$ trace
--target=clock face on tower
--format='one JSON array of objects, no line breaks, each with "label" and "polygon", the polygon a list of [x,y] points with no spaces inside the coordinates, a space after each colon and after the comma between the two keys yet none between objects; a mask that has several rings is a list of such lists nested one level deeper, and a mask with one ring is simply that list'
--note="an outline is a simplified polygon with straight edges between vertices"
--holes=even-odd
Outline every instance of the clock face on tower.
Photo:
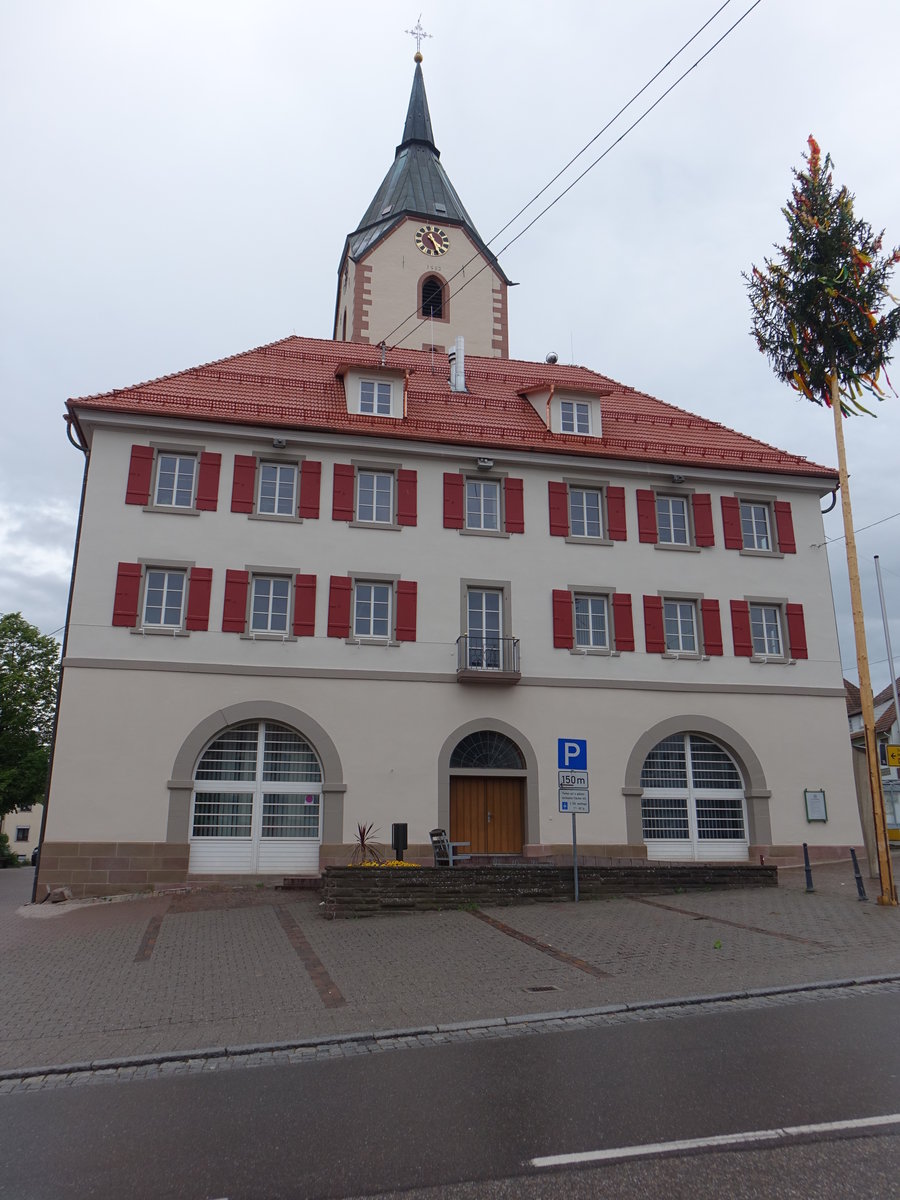
[{"label": "clock face on tower", "polygon": [[419,250],[424,254],[431,256],[439,256],[445,254],[450,247],[449,235],[440,228],[434,225],[424,225],[415,233],[415,242]]}]

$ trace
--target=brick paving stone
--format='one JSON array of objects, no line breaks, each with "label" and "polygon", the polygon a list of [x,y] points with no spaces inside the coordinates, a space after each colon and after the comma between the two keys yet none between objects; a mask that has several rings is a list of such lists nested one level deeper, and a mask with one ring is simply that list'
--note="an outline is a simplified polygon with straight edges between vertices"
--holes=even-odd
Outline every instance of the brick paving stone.
[{"label": "brick paving stone", "polygon": [[[0,1070],[170,1052],[190,1055],[202,1047],[299,1041],[309,1037],[430,1027],[624,1003],[900,973],[900,910],[858,902],[850,863],[814,867],[815,893],[806,895],[804,873],[782,871],[778,889],[667,894],[654,899],[665,908],[624,898],[484,909],[485,913],[523,936],[521,941],[463,911],[333,922],[321,919],[316,893],[298,895],[265,888],[59,907],[52,915],[21,916],[16,909],[29,899],[32,870],[0,872],[0,1004],[6,1017],[0,1040]],[[325,974],[346,1001],[341,1008],[326,1008],[321,991],[286,935],[285,916],[296,927]],[[457,1035],[445,1030],[411,1036],[408,1045],[438,1044]],[[372,1045],[346,1043],[335,1054],[371,1053]],[[320,1051],[284,1050],[291,1062],[313,1059]],[[459,1032],[460,1041],[492,1036],[489,1028]],[[588,975],[566,959],[590,963],[603,977]],[[154,1070],[134,1066],[130,1078],[154,1077]],[[145,939],[149,927],[156,937],[148,955]],[[534,942],[560,951],[553,958]],[[228,1059],[215,1069],[232,1069]]]}]

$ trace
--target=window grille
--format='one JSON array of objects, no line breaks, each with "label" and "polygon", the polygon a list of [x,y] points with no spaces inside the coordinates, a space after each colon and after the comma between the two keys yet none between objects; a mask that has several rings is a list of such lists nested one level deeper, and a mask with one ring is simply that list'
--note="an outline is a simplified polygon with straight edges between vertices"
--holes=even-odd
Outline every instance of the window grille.
[{"label": "window grille", "polygon": [[267,782],[299,782],[316,783],[321,782],[321,771],[318,760],[312,748],[305,740],[288,728],[276,725],[265,724],[265,743],[263,763],[263,780]]},{"label": "window grille", "polygon": [[657,800],[648,798],[642,798],[642,829],[644,838],[650,840],[659,839],[688,840],[690,835],[687,806],[687,797],[680,799]]},{"label": "window grille", "polygon": [[253,801],[253,794],[249,792],[242,793],[232,792],[203,792],[196,795],[194,807],[193,837],[220,837],[249,838],[251,833],[251,824]]},{"label": "window grille", "polygon": [[489,769],[509,769],[520,770],[525,768],[524,758],[518,746],[509,738],[501,733],[491,730],[483,730],[468,735],[459,742],[451,755],[450,768]]},{"label": "window grille", "polygon": [[217,737],[203,755],[198,765],[195,778],[201,780],[254,781],[256,773],[258,726],[256,722],[231,728]]}]

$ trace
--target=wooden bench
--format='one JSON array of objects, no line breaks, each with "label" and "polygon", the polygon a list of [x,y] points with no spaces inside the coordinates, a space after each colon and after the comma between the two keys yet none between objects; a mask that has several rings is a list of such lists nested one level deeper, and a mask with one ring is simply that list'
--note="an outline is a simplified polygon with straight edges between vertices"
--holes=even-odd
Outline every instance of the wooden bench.
[{"label": "wooden bench", "polygon": [[435,829],[429,832],[434,858],[434,865],[452,867],[458,862],[469,859],[471,855],[458,853],[456,848],[469,846],[470,842],[451,842],[445,830],[441,829]]}]

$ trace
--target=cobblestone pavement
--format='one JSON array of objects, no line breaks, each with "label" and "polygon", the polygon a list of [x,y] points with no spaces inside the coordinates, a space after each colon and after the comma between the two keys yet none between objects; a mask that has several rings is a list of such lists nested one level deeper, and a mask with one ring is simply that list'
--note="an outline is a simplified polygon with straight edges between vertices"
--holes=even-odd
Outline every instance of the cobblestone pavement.
[{"label": "cobblestone pavement", "polygon": [[[444,1037],[438,1026],[498,1019],[506,1029],[509,1018],[840,980],[900,979],[900,910],[858,902],[850,863],[815,867],[815,893],[806,894],[803,872],[781,870],[780,887],[485,909],[481,919],[467,911],[335,921],[321,919],[317,894],[258,889],[84,904],[26,907],[34,873],[29,869],[0,872],[0,1004],[6,1018],[0,1038],[0,1069],[22,1075],[36,1068],[172,1053],[222,1067],[222,1048],[306,1041],[350,1034],[368,1035],[361,1041],[277,1053],[364,1053],[380,1041],[372,1033],[416,1028],[416,1037]],[[198,1053],[204,1048],[219,1048],[218,1058]]]}]

